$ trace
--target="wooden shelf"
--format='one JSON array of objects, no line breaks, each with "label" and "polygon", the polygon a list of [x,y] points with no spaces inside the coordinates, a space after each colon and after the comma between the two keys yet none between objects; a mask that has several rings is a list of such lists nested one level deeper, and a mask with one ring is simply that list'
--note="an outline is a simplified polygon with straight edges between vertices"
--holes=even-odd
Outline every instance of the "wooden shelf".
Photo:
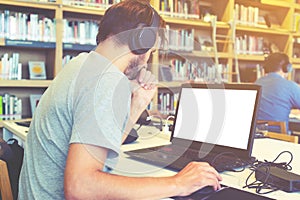
[{"label": "wooden shelf", "polygon": [[293,0],[261,0],[257,1],[241,0],[235,0],[235,2],[241,4],[250,5],[262,8],[269,9],[276,8],[274,7],[280,8],[287,9],[293,6]]},{"label": "wooden shelf", "polygon": [[237,56],[238,60],[249,61],[264,61],[265,59],[266,58],[262,55],[256,55],[242,54],[244,55],[239,55]]},{"label": "wooden shelf", "polygon": [[0,83],[1,87],[13,87],[24,88],[22,87],[29,88],[46,88],[51,84],[52,80],[0,80]]},{"label": "wooden shelf", "polygon": [[56,47],[56,43],[54,42],[45,42],[41,41],[23,40],[15,40],[0,38],[0,46],[6,46],[27,48],[32,48],[49,49],[55,49]]},{"label": "wooden shelf", "polygon": [[[166,23],[172,23],[178,25],[192,26],[196,28],[203,27],[211,28],[211,23],[207,22],[202,21],[204,20],[197,19],[193,19],[175,18],[167,16],[162,16]],[[220,28],[225,29],[229,29],[229,24],[228,24],[224,22],[217,22],[217,27]]]},{"label": "wooden shelf", "polygon": [[262,33],[266,34],[283,35],[289,36],[291,34],[288,30],[279,28],[266,28],[247,26],[237,25],[236,30],[238,31],[253,32],[257,34],[261,34]]},{"label": "wooden shelf", "polygon": [[158,84],[158,88],[162,88],[175,87],[180,87],[183,82],[184,84],[184,81],[180,82],[181,81],[174,81],[170,82],[159,82]]},{"label": "wooden shelf", "polygon": [[92,7],[82,6],[65,5],[63,5],[63,12],[69,12],[76,13],[87,14],[92,15],[103,16],[105,12],[105,9]]},{"label": "wooden shelf", "polygon": [[[194,51],[192,52],[193,56],[202,57],[209,57],[213,58],[215,55],[215,53],[213,52],[197,51]],[[218,58],[228,58],[230,57],[229,53],[225,52],[218,52]]]},{"label": "wooden shelf", "polygon": [[[293,64],[293,68],[297,68],[298,69],[300,67],[300,58],[292,58],[291,62],[292,61]],[[296,67],[296,65],[298,66]],[[298,64],[298,65],[297,65]]]},{"label": "wooden shelf", "polygon": [[290,0],[291,1],[283,0],[260,0],[260,2],[264,5],[268,5],[273,7],[276,6],[276,7],[289,8],[292,6],[293,6],[292,1]]},{"label": "wooden shelf", "polygon": [[300,10],[300,4],[296,3],[292,6],[297,10]]},{"label": "wooden shelf", "polygon": [[29,8],[33,8],[44,9],[53,10],[57,9],[60,5],[54,2],[42,2],[32,1],[12,0],[0,0],[0,4],[5,5],[12,6],[16,6]]},{"label": "wooden shelf", "polygon": [[[214,52],[200,51],[193,51],[189,52],[181,51],[177,51],[171,50],[168,54],[172,56],[172,55],[176,56],[185,57],[193,57],[210,58],[214,58],[215,54]],[[218,52],[218,57],[221,58],[230,58],[234,56],[232,54],[230,57],[229,53],[225,52]]]},{"label": "wooden shelf", "polygon": [[300,37],[300,32],[296,32],[292,33],[292,36],[295,37]]}]

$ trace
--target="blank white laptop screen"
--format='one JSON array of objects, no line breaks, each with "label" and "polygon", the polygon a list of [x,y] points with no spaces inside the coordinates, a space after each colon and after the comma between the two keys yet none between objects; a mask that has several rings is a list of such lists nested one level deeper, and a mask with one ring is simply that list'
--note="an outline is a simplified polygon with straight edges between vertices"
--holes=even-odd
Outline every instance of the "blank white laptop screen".
[{"label": "blank white laptop screen", "polygon": [[181,95],[178,107],[175,126],[174,129],[173,137],[208,143],[237,148],[242,149],[247,149],[248,141],[250,134],[253,115],[255,107],[257,92],[256,90],[222,89],[188,88],[182,88]]}]

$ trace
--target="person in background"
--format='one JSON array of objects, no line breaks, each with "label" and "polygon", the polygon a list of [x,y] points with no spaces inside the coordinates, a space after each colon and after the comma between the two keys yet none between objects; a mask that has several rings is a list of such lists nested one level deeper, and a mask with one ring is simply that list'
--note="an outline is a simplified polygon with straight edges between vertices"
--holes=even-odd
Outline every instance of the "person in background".
[{"label": "person in background", "polygon": [[[262,86],[262,94],[258,114],[258,120],[282,121],[286,122],[287,132],[288,128],[289,116],[291,109],[300,109],[300,87],[294,82],[286,79],[288,73],[292,71],[292,66],[289,61],[289,57],[283,53],[277,52],[271,54],[267,57],[263,66],[265,73],[265,75],[257,80],[255,83]],[[271,126],[267,128],[270,131],[276,132],[280,132],[280,127]]]},{"label": "person in background", "polygon": [[164,26],[164,22],[155,10],[146,2],[139,0],[125,0],[110,7],[105,13],[99,25],[96,50],[86,53],[82,53],[70,61],[55,78],[43,95],[33,117],[25,145],[24,160],[20,176],[19,199],[144,199],[159,199],[167,197],[188,195],[206,186],[212,186],[215,190],[220,188],[221,177],[214,168],[207,163],[201,162],[192,162],[179,172],[172,176],[166,177],[131,177],[111,174],[107,169],[115,166],[120,150],[120,146],[135,123],[152,99],[156,90],[156,78],[145,67],[152,52],[156,50],[161,33],[158,28]]}]

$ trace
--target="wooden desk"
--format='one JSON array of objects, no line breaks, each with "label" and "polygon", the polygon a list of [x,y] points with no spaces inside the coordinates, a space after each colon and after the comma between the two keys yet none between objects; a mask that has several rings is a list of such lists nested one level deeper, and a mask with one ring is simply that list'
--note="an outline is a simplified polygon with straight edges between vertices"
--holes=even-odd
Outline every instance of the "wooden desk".
[{"label": "wooden desk", "polygon": [[[258,139],[255,139],[253,149],[252,155],[261,161],[265,160],[272,161],[283,151],[289,151],[293,153],[293,159],[291,166],[293,167],[292,172],[300,175],[300,145],[298,144],[265,138]],[[170,176],[175,174],[176,172],[141,162],[130,159],[122,152],[118,163],[115,167],[112,173],[116,174],[139,177],[140,176],[150,176],[154,177],[163,176]],[[154,146],[164,145],[169,143],[170,134],[162,133],[153,127],[143,127],[139,131],[140,136],[138,140],[131,144],[124,145],[120,148],[125,152],[126,151]],[[222,184],[249,191],[255,193],[254,189],[243,189],[245,182],[251,171],[246,169],[242,172],[226,172],[220,173],[223,179]],[[28,128],[19,126],[12,122],[8,121],[4,123],[4,128],[8,130],[13,134],[21,139],[26,140]],[[288,193],[281,191],[277,191],[266,195],[264,195],[274,199],[291,200],[300,200],[300,192]],[[283,154],[277,162],[287,162],[290,158],[288,154]],[[254,176],[252,176],[249,181],[254,181]]]},{"label": "wooden desk", "polygon": [[27,133],[28,135],[28,130],[29,128],[24,126],[20,126],[15,123],[17,121],[27,121],[30,119],[24,119],[22,120],[18,120],[10,121],[12,120],[4,121],[3,122],[3,139],[6,141],[11,138],[14,138],[18,140],[19,145],[23,146],[24,143],[26,139]]},{"label": "wooden desk", "polygon": [[[298,144],[287,142],[266,138],[261,138],[259,139],[255,139],[253,149],[252,155],[256,157],[258,160],[263,161],[265,160],[272,161],[283,151],[288,151],[292,152],[294,157],[291,166],[293,167],[292,172],[300,175],[300,145]],[[129,159],[126,154],[122,153],[119,161],[117,165],[114,169],[112,173],[117,174],[139,177],[140,176],[147,176],[151,177],[168,176],[174,175],[176,172],[144,163]],[[168,136],[165,134],[159,134],[155,137],[149,132],[144,132],[140,137],[135,143],[122,146],[122,150],[125,151],[148,147],[161,145],[169,143],[168,140]],[[252,171],[246,168],[243,172],[226,172],[220,173],[223,179],[222,184],[255,193],[255,189],[244,189],[243,187],[247,178]],[[288,200],[300,200],[300,192],[289,193],[282,191],[277,191],[265,195],[265,196],[276,199]],[[290,158],[288,154],[283,154],[277,162],[287,162]],[[254,174],[249,180],[250,183],[255,180]]]}]

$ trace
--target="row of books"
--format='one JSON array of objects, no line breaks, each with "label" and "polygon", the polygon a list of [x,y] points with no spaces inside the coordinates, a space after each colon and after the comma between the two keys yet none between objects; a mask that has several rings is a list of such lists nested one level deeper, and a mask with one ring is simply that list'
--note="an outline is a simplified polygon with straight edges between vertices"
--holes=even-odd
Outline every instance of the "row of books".
[{"label": "row of books", "polygon": [[188,18],[192,18],[199,19],[200,14],[199,3],[198,1],[194,0],[160,0],[160,14],[173,17]]},{"label": "row of books", "polygon": [[72,55],[67,55],[63,56],[62,62],[62,66],[63,66],[69,62],[73,57]]},{"label": "row of books", "polygon": [[194,46],[195,50],[199,50],[198,49],[203,52],[214,52],[215,49],[214,46],[211,33],[202,30],[198,31],[197,29],[197,35],[195,37],[196,42]]},{"label": "row of books", "polygon": [[163,114],[168,114],[166,115],[172,114],[176,113],[175,112],[178,100],[179,93],[161,92],[158,95],[158,110]]},{"label": "row of books", "polygon": [[250,54],[259,55],[263,55],[265,50],[264,49],[264,42],[265,42],[263,37],[259,36],[243,35],[241,35],[236,37],[235,42],[236,53],[239,54]]},{"label": "row of books", "polygon": [[29,0],[27,1],[38,2],[56,2],[56,0]]},{"label": "row of books", "polygon": [[249,26],[257,26],[259,23],[259,9],[258,7],[248,6],[237,4],[235,4],[235,8],[234,9],[236,22],[237,24],[241,24]]},{"label": "row of books", "polygon": [[84,6],[95,7],[99,8],[106,9],[113,4],[118,3],[122,0],[63,0],[63,4],[79,6]]},{"label": "row of books", "polygon": [[169,50],[182,51],[193,51],[194,49],[194,29],[170,29],[170,27],[168,24],[166,27],[166,32],[168,44],[168,48]]},{"label": "row of books", "polygon": [[63,42],[68,43],[88,44],[96,45],[96,38],[95,40],[98,30],[98,22],[90,20],[88,21],[71,20],[65,19],[63,21],[64,28],[63,41]]},{"label": "row of books", "polygon": [[295,13],[294,15],[293,24],[293,31],[298,32],[300,31],[300,14],[299,13]]},{"label": "row of books", "polygon": [[6,120],[21,119],[22,109],[22,100],[15,96],[15,95],[7,93],[0,95],[0,120]]},{"label": "row of books", "polygon": [[[12,55],[10,57],[8,53],[3,54],[0,60],[0,80],[21,80],[22,78],[22,63],[19,62],[20,58],[20,54],[15,52],[15,53],[10,54]],[[40,66],[44,69],[42,69],[38,68],[38,63],[39,65],[43,64],[44,65],[43,62],[39,61],[29,61],[28,63],[30,79],[44,79],[47,77],[34,77],[34,75],[39,76],[41,76],[44,72],[45,74],[45,66]],[[62,60],[62,62],[63,66],[69,62],[73,57],[72,55],[65,55]],[[42,75],[45,76],[45,75],[46,74]]]},{"label": "row of books", "polygon": [[52,42],[56,42],[56,29],[55,20],[39,14],[30,13],[16,12],[8,10],[0,10],[0,38],[6,38],[14,40],[30,40],[35,41]]},{"label": "row of books", "polygon": [[9,57],[8,53],[4,53],[0,61],[0,81],[1,79],[6,80],[21,80],[22,76],[22,65],[19,61],[19,57],[20,57],[19,53],[12,53],[11,57],[10,55]]},{"label": "row of books", "polygon": [[229,76],[229,74],[228,69],[229,71],[228,65],[224,64],[220,64],[216,65],[212,62],[203,61],[197,62],[198,61],[192,62],[185,60],[176,59],[172,59],[170,62],[171,71],[172,73],[172,77],[173,81],[180,81],[193,80],[197,81],[216,82],[228,82]]}]

